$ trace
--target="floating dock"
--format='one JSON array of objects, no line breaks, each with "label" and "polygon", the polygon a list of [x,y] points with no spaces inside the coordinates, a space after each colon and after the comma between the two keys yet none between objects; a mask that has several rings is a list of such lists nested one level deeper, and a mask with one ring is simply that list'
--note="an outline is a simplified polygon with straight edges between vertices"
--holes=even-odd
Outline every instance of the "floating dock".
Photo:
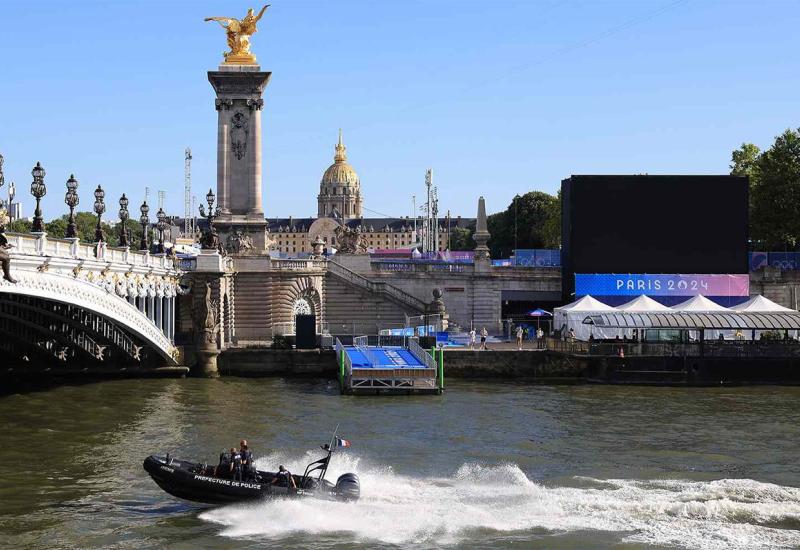
[{"label": "floating dock", "polygon": [[405,339],[402,346],[369,345],[368,337],[362,336],[353,339],[353,345],[345,346],[337,338],[336,345],[337,359],[339,363],[339,376],[342,393],[351,394],[441,394],[444,388],[443,350],[432,349],[430,352],[420,347],[416,338]]}]

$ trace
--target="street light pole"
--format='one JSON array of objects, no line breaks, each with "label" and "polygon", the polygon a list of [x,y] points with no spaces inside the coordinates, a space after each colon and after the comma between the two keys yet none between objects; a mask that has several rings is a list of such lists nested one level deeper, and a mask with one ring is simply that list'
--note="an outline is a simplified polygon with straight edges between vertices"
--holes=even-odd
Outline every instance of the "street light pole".
[{"label": "street light pole", "polygon": [[148,212],[149,214],[149,207],[147,204],[146,199],[142,204],[140,208],[141,215],[139,220],[142,227],[142,236],[140,242],[140,251],[146,251],[149,249],[147,231],[148,231],[149,219]]},{"label": "street light pole", "polygon": [[105,193],[99,184],[94,193],[95,199],[94,210],[97,215],[97,223],[95,231],[95,238],[96,242],[105,242],[105,237],[103,233],[101,223],[102,215],[105,211],[106,208],[104,202]]},{"label": "street light pole", "polygon": [[31,193],[36,200],[36,205],[32,228],[32,232],[39,233],[44,233],[44,225],[40,203],[42,197],[46,195],[46,186],[44,182],[44,177],[46,173],[40,162],[37,162],[31,173],[33,177],[33,181],[31,185]]},{"label": "street light pole", "polygon": [[126,226],[126,222],[129,218],[128,206],[129,202],[124,192],[119,201],[120,208],[119,213],[119,218],[121,222],[121,226],[119,236],[119,245],[122,247],[128,247],[129,245],[128,236]]},{"label": "street light pole", "polygon": [[76,224],[74,214],[74,209],[79,203],[79,197],[77,192],[78,184],[79,183],[72,174],[66,183],[67,191],[65,197],[65,202],[70,209],[65,237],[69,239],[78,237]]}]

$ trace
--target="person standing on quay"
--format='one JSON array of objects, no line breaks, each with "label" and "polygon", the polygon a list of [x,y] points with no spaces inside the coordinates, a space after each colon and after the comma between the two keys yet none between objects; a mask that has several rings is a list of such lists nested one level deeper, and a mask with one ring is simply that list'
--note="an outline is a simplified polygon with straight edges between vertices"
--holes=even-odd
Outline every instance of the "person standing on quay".
[{"label": "person standing on quay", "polygon": [[469,348],[470,350],[474,350],[474,348],[476,340],[476,331],[473,326],[469,333]]},{"label": "person standing on quay", "polygon": [[539,349],[544,349],[544,333],[540,326],[536,331],[537,347]]},{"label": "person standing on quay", "polygon": [[516,330],[516,334],[517,348],[518,350],[522,350],[523,344],[523,328],[519,325]]},{"label": "person standing on quay", "polygon": [[480,349],[482,350],[486,350],[487,348],[486,344],[486,340],[488,336],[488,332],[485,326],[484,326],[481,331],[481,345]]}]

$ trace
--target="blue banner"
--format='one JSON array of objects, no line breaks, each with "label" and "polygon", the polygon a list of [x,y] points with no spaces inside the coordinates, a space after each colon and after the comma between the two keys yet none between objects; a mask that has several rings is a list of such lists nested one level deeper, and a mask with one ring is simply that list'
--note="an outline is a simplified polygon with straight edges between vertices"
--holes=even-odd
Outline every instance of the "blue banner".
[{"label": "blue banner", "polygon": [[513,258],[515,266],[524,267],[561,267],[561,251],[556,249],[515,249]]},{"label": "blue banner", "polygon": [[800,269],[800,252],[769,252],[753,251],[749,253],[749,267],[750,271],[756,271],[768,266],[778,268],[782,270],[796,270]]},{"label": "blue banner", "polygon": [[588,295],[597,296],[637,296],[642,294],[652,296],[692,296],[696,295],[713,296],[728,296],[745,297],[749,296],[749,274],[738,274],[734,275],[724,274],[575,274],[575,297]]}]

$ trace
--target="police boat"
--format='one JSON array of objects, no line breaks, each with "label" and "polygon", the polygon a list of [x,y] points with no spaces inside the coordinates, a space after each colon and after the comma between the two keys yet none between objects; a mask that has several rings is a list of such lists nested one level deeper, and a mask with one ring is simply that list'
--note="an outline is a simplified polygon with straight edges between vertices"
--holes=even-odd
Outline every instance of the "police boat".
[{"label": "police boat", "polygon": [[[326,452],[326,456],[309,464],[302,475],[292,475],[296,489],[277,473],[256,470],[254,474],[244,477],[231,475],[207,464],[197,463],[178,459],[168,456],[148,456],[142,465],[158,486],[171,495],[186,500],[210,504],[222,504],[279,497],[296,498],[308,496],[343,501],[354,501],[360,498],[360,481],[355,473],[347,473],[339,476],[335,485],[324,478],[334,449],[328,443],[320,447]],[[281,481],[273,483],[277,479]]]}]

